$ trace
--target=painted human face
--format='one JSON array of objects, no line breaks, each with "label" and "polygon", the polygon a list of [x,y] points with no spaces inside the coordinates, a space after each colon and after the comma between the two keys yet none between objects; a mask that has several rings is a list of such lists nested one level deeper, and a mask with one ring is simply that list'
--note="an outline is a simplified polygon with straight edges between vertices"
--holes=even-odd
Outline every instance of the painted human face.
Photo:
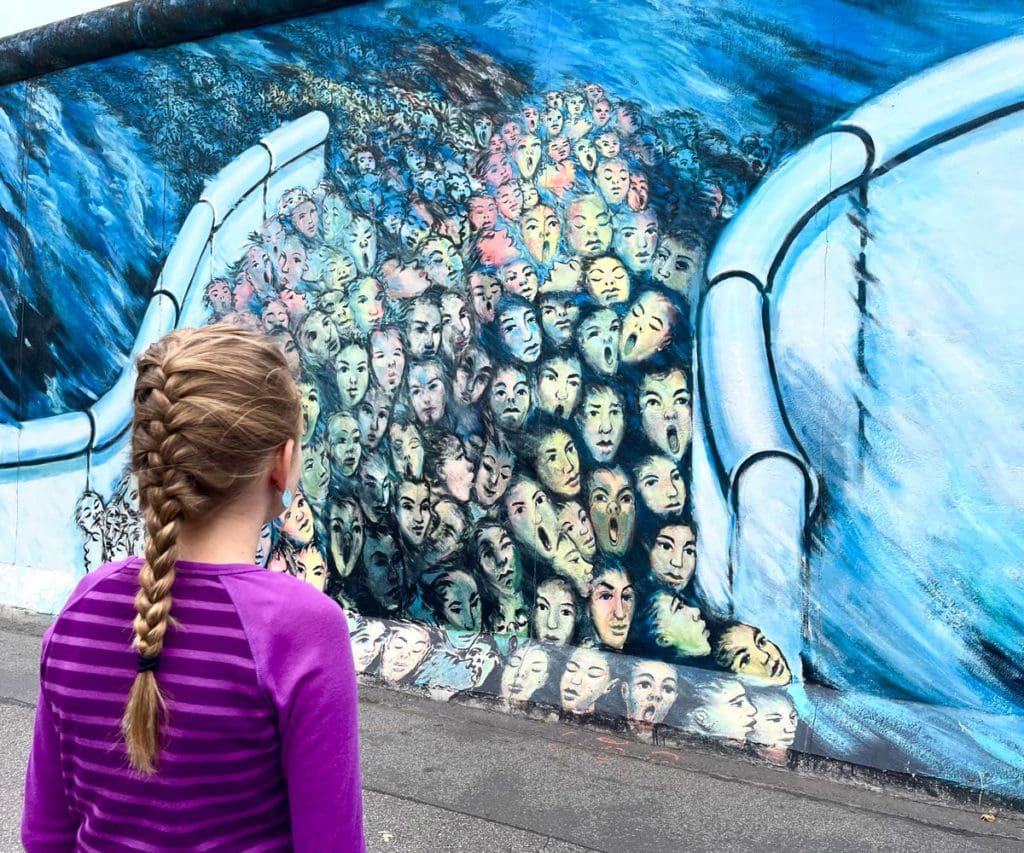
[{"label": "painted human face", "polygon": [[620,260],[612,256],[595,258],[588,266],[585,278],[588,290],[598,303],[605,307],[628,301],[630,293],[630,281],[628,272]]},{"label": "painted human face", "polygon": [[579,308],[573,295],[562,293],[551,293],[541,298],[541,320],[544,333],[555,346],[561,348],[571,343],[579,313]]},{"label": "painted human face", "polygon": [[358,628],[353,631],[350,638],[353,657],[354,667],[357,673],[365,673],[377,657],[383,645],[384,636],[386,629],[384,623],[374,620],[362,620]]},{"label": "painted human face", "polygon": [[656,214],[652,209],[639,212],[622,212],[615,217],[615,235],[613,243],[614,248],[628,268],[633,272],[645,272],[651,269],[658,238],[659,228]]},{"label": "painted human face", "polygon": [[577,159],[583,169],[588,173],[593,173],[597,165],[597,150],[592,140],[586,137],[582,137],[574,143],[573,149]]},{"label": "painted human face", "polygon": [[676,316],[676,311],[666,296],[655,291],[646,291],[633,303],[623,321],[620,336],[620,360],[626,363],[634,364],[645,360],[666,347],[671,343],[672,331]]},{"label": "painted human face", "polygon": [[533,177],[540,161],[541,149],[541,140],[532,132],[522,136],[512,150],[514,160],[522,177],[528,179]]},{"label": "painted human face", "polygon": [[375,331],[370,335],[371,363],[373,372],[379,386],[389,395],[393,395],[401,383],[405,368],[405,356],[404,347],[397,329],[390,328]]},{"label": "painted human face", "polygon": [[598,700],[606,693],[612,684],[610,667],[605,656],[596,650],[584,647],[578,647],[566,663],[560,683],[560,694],[562,710],[569,713],[582,714],[592,713]]},{"label": "painted human face", "polygon": [[655,514],[663,516],[676,514],[682,511],[686,498],[686,488],[680,471],[675,462],[663,456],[648,456],[635,469],[637,487],[645,503]]},{"label": "painted human face", "polygon": [[522,111],[523,120],[528,132],[534,132],[538,127],[540,118],[538,108],[531,106],[527,106]]},{"label": "painted human face", "polygon": [[475,196],[470,199],[468,205],[469,221],[474,231],[486,230],[494,227],[497,221],[498,210],[495,200],[490,196]]},{"label": "painted human face", "polygon": [[336,363],[336,376],[340,397],[343,405],[349,408],[355,408],[366,392],[369,382],[369,358],[364,347],[357,344],[351,344],[342,348]]},{"label": "painted human face", "polygon": [[326,314],[318,311],[309,313],[298,329],[296,340],[301,352],[309,363],[318,366],[326,365],[335,359],[339,354],[341,348],[337,330],[334,324]]},{"label": "painted human face", "polygon": [[596,257],[605,253],[608,249],[613,236],[611,216],[601,199],[597,196],[590,194],[577,199],[568,206],[566,217],[566,234],[568,241],[575,252],[584,257]]},{"label": "painted human face", "polygon": [[332,465],[344,476],[351,477],[358,467],[361,457],[360,431],[356,419],[347,413],[333,415],[328,422],[328,442]]},{"label": "painted human face", "polygon": [[493,124],[489,117],[484,116],[474,119],[474,135],[477,141],[480,146],[487,146],[493,132]]},{"label": "painted human face", "polygon": [[331,252],[322,271],[326,273],[326,282],[332,289],[343,290],[358,277],[358,271],[354,261],[348,253],[340,250]]},{"label": "painted human face", "polygon": [[677,592],[683,592],[693,575],[696,567],[696,537],[689,525],[668,525],[659,530],[649,554],[650,567],[654,575],[663,583]]},{"label": "painted human face", "polygon": [[794,744],[798,721],[798,716],[790,698],[783,691],[776,694],[761,693],[756,698],[756,714],[754,728],[746,735],[751,743],[783,749],[789,749]]},{"label": "painted human face", "polygon": [[527,645],[518,648],[510,654],[501,679],[501,694],[507,701],[527,702],[546,681],[549,667],[549,659],[547,653],[543,648],[533,645]]},{"label": "painted human face", "polygon": [[608,131],[598,135],[595,140],[595,145],[602,158],[608,159],[617,157],[620,152],[620,140],[618,134],[613,131]]},{"label": "painted human face", "polygon": [[242,279],[250,285],[255,292],[263,294],[270,293],[274,283],[275,269],[269,253],[261,246],[251,246],[246,253],[241,274]]},{"label": "painted human face", "polygon": [[449,493],[459,501],[464,503],[469,500],[474,478],[474,469],[460,440],[454,437],[445,445],[443,457],[439,465],[439,473]]},{"label": "painted human face", "polygon": [[422,440],[416,427],[412,424],[404,425],[396,423],[389,428],[389,439],[392,464],[397,474],[408,479],[419,479],[422,475],[424,460],[424,452]]},{"label": "painted human face", "polygon": [[548,108],[543,114],[543,121],[549,137],[557,137],[562,133],[564,126],[564,117],[559,109]]},{"label": "painted human face", "polygon": [[446,409],[446,398],[444,377],[440,365],[435,362],[425,362],[411,366],[408,377],[408,388],[411,405],[418,421],[425,426],[434,426],[444,417]]},{"label": "painted human face", "polygon": [[655,253],[652,270],[654,279],[675,292],[689,296],[694,280],[701,274],[704,263],[704,252],[700,247],[674,235],[667,235],[660,240]]},{"label": "painted human face", "polygon": [[770,684],[788,684],[792,678],[787,662],[778,647],[773,643],[757,628],[751,625],[739,624],[727,629],[719,639],[716,651],[716,658],[734,672],[741,675],[759,679]]},{"label": "painted human face", "polygon": [[595,123],[599,127],[604,127],[610,119],[612,110],[610,102],[606,99],[602,97],[594,102],[592,108],[592,113]]},{"label": "painted human face", "polygon": [[295,288],[304,276],[308,269],[305,249],[300,241],[294,237],[288,237],[278,247],[275,259],[278,272],[278,282],[281,287]]},{"label": "painted human face", "polygon": [[330,506],[328,526],[330,541],[330,548],[336,569],[343,578],[350,575],[361,555],[364,542],[364,523],[362,511],[356,501],[349,499],[343,499]]},{"label": "painted human face", "polygon": [[507,596],[513,595],[518,587],[521,567],[518,552],[504,527],[497,524],[490,524],[480,529],[477,535],[477,551],[481,568],[497,589],[500,595]]},{"label": "painted human face", "polygon": [[[313,315],[326,315],[333,325],[333,330],[337,336],[355,334],[355,325],[345,292],[341,290],[329,290],[317,296],[316,300],[317,310]],[[304,323],[300,325],[299,334],[301,335]],[[337,345],[340,347],[340,340]]]},{"label": "painted human face", "polygon": [[709,687],[699,708],[690,715],[698,724],[702,730],[717,737],[737,741],[744,741],[755,726],[756,710],[749,698],[743,685],[736,679],[723,679],[719,684]]},{"label": "painted human face", "polygon": [[291,214],[291,222],[296,231],[307,239],[312,239],[316,237],[319,229],[319,214],[315,204],[311,199],[296,205]]},{"label": "painted human face", "polygon": [[649,201],[649,184],[646,174],[635,172],[630,174],[629,179],[629,189],[627,195],[627,202],[629,209],[637,213],[646,209]]},{"label": "painted human face", "polygon": [[391,411],[390,399],[385,393],[376,388],[369,390],[356,409],[356,416],[361,435],[361,442],[365,450],[375,450],[387,431]]},{"label": "painted human face", "polygon": [[555,554],[558,532],[557,519],[554,507],[540,486],[532,480],[524,478],[511,486],[505,497],[505,507],[513,535],[533,552],[543,557],[551,558]]},{"label": "painted human face", "polygon": [[512,235],[505,227],[497,227],[479,233],[475,247],[481,263],[486,266],[499,267],[517,258],[519,253]]},{"label": "painted human face", "polygon": [[532,180],[524,178],[519,181],[519,185],[523,196],[523,211],[527,211],[537,206],[540,202],[539,194],[535,184]]},{"label": "painted human face", "polygon": [[430,226],[422,217],[415,213],[410,213],[402,222],[399,229],[400,240],[409,252],[417,252],[430,233]]},{"label": "painted human face", "polygon": [[678,696],[678,679],[672,666],[664,662],[652,661],[639,661],[632,666],[629,682],[623,685],[622,691],[626,706],[627,716],[632,721],[650,726],[663,723],[668,713]]},{"label": "painted human face", "polygon": [[611,205],[618,205],[625,201],[629,187],[629,169],[624,160],[616,157],[609,159],[603,160],[598,167],[596,173],[596,185],[607,203]]},{"label": "painted human face", "polygon": [[463,350],[461,356],[455,365],[455,375],[452,387],[452,393],[456,400],[464,406],[468,406],[477,402],[486,390],[491,380],[493,371],[490,359],[484,351],[474,347],[470,347]]},{"label": "painted human face", "polygon": [[515,358],[525,363],[533,363],[539,358],[541,351],[541,332],[536,313],[532,308],[520,304],[500,310],[497,319],[499,332],[504,343]]},{"label": "painted human face", "polygon": [[606,646],[620,650],[625,644],[632,620],[635,604],[635,593],[633,585],[625,572],[617,570],[607,570],[594,577],[589,603],[592,620],[599,639]]},{"label": "painted human face", "polygon": [[568,583],[561,578],[551,578],[541,583],[537,589],[535,606],[533,616],[533,633],[536,638],[558,644],[567,644],[573,636],[577,618],[574,595]]},{"label": "painted human face", "polygon": [[488,508],[494,505],[504,495],[512,476],[515,458],[511,451],[497,446],[490,439],[484,448],[474,480],[474,492],[477,502],[483,507]]},{"label": "painted human face", "polygon": [[537,274],[533,267],[524,261],[515,261],[499,269],[499,276],[506,292],[519,295],[531,302],[535,300],[539,287]]},{"label": "painted human face", "polygon": [[314,502],[319,503],[326,497],[330,478],[330,461],[326,447],[320,446],[306,447],[302,454],[302,466],[300,478],[300,485],[303,492]]},{"label": "painted human face", "polygon": [[514,176],[511,163],[505,154],[492,154],[488,159],[483,175],[484,180],[491,188],[496,188],[507,182],[512,180]]},{"label": "painted human face", "polygon": [[309,446],[313,436],[321,410],[319,396],[319,391],[316,385],[302,381],[298,385],[302,415],[302,432],[300,443],[303,447]]},{"label": "painted human face", "polygon": [[615,456],[623,438],[625,425],[624,408],[620,397],[617,392],[607,387],[599,386],[587,389],[578,417],[584,440],[594,459],[600,464],[610,462]]},{"label": "painted human face", "polygon": [[472,334],[472,323],[469,311],[463,298],[455,293],[446,293],[441,297],[440,312],[442,328],[441,335],[442,350],[452,359],[469,344]]},{"label": "painted human face", "polygon": [[581,384],[581,369],[578,360],[573,357],[565,358],[557,357],[548,360],[541,365],[537,379],[537,397],[540,408],[546,413],[562,419],[569,418],[575,410],[579,400]]},{"label": "painted human face", "polygon": [[368,174],[376,171],[376,161],[374,155],[368,150],[357,151],[355,158],[356,167],[361,174]]},{"label": "painted human face", "polygon": [[287,325],[294,327],[303,319],[307,312],[309,307],[305,296],[302,294],[287,288],[282,288],[279,293],[279,302],[284,306],[287,317]]},{"label": "painted human face", "polygon": [[369,277],[364,277],[350,288],[348,298],[354,321],[359,330],[365,334],[376,328],[384,315],[384,296],[382,287],[376,279]]},{"label": "painted human face", "polygon": [[415,624],[405,623],[394,626],[385,641],[381,657],[380,674],[383,680],[391,682],[399,681],[412,673],[424,659],[430,649],[430,642],[427,630]]},{"label": "painted human face", "polygon": [[312,541],[314,534],[314,524],[312,511],[305,497],[301,492],[297,492],[291,504],[280,516],[280,532],[294,543],[304,545],[308,544]]},{"label": "painted human face", "polygon": [[345,233],[345,247],[355,262],[358,272],[364,275],[370,274],[376,262],[377,254],[377,234],[375,225],[370,219],[362,216],[354,216]]},{"label": "painted human face", "polygon": [[467,573],[460,571],[451,571],[441,576],[435,584],[441,600],[443,616],[447,624],[458,630],[479,631],[482,623],[482,611],[480,599],[475,580]]},{"label": "painted human face", "polygon": [[597,469],[590,476],[588,487],[589,510],[599,548],[607,554],[622,555],[627,551],[632,541],[635,524],[635,497],[631,486],[621,468],[609,469]]},{"label": "painted human face", "polygon": [[429,532],[430,536],[428,558],[435,564],[451,556],[463,547],[463,537],[467,524],[466,518],[460,507],[454,500],[443,499],[438,501],[434,507],[434,516],[435,524]]},{"label": "painted human face", "polygon": [[702,657],[710,654],[709,633],[699,608],[689,606],[678,596],[662,592],[655,595],[651,607],[651,611],[656,643],[665,648],[671,649],[680,656],[691,657]]},{"label": "painted human face", "polygon": [[519,185],[514,179],[499,187],[496,193],[496,203],[499,214],[508,221],[513,222],[518,221],[523,209],[523,200],[522,191]]},{"label": "painted human face", "polygon": [[553,162],[560,163],[568,159],[571,152],[571,144],[568,138],[564,136],[556,136],[548,142],[547,151],[548,155]]},{"label": "painted human face", "polygon": [[646,437],[664,453],[677,462],[682,459],[690,443],[692,417],[691,398],[686,376],[681,370],[673,369],[666,373],[647,374],[641,382],[639,400],[642,426]]},{"label": "painted human face", "polygon": [[470,277],[470,292],[473,310],[478,320],[483,323],[491,322],[494,318],[495,305],[501,293],[501,286],[495,278],[479,272],[473,272]]},{"label": "painted human face", "polygon": [[322,593],[324,590],[327,578],[327,566],[324,557],[316,547],[311,545],[299,550],[296,554],[296,562],[297,576],[305,582]]},{"label": "painted human face", "polygon": [[215,316],[220,316],[232,310],[233,306],[233,294],[227,282],[221,279],[215,279],[208,284],[205,293],[205,299]]},{"label": "painted human face", "polygon": [[390,613],[400,609],[403,599],[403,582],[404,568],[401,552],[393,536],[385,531],[377,532],[371,529],[367,531],[363,551],[363,563],[367,578],[367,586],[374,600]]},{"label": "painted human face", "polygon": [[463,263],[461,256],[451,240],[443,237],[435,237],[426,241],[420,249],[419,258],[419,264],[433,283],[445,289],[453,289],[459,287],[462,281]]},{"label": "painted human face", "polygon": [[593,559],[597,551],[597,543],[593,527],[589,516],[584,508],[578,501],[571,500],[564,503],[559,510],[557,518],[561,531],[570,537],[586,558]]},{"label": "painted human face", "polygon": [[554,209],[545,205],[539,204],[526,211],[521,220],[521,231],[524,243],[531,257],[537,262],[543,265],[550,264],[557,250],[561,233],[561,224]]},{"label": "painted human face", "polygon": [[324,240],[331,245],[342,242],[344,234],[344,229],[350,221],[351,213],[341,198],[333,194],[328,194],[323,201],[323,213],[321,219],[322,232]]},{"label": "painted human face", "polygon": [[426,358],[435,356],[440,348],[442,327],[441,322],[441,313],[439,307],[426,299],[416,299],[413,304],[407,320],[407,330],[406,334],[410,354],[415,358]]},{"label": "painted human face", "polygon": [[403,536],[411,545],[420,546],[424,542],[431,517],[430,496],[428,486],[424,483],[404,480],[399,486],[396,494],[397,510],[397,518]]},{"label": "painted human face", "polygon": [[580,459],[574,441],[566,431],[557,428],[544,436],[540,441],[537,448],[536,467],[537,474],[543,484],[552,492],[562,497],[574,497],[580,493]]},{"label": "painted human face", "polygon": [[521,429],[529,412],[531,404],[531,392],[526,376],[523,372],[513,367],[508,367],[497,370],[491,385],[490,396],[490,408],[498,428],[516,431]]}]

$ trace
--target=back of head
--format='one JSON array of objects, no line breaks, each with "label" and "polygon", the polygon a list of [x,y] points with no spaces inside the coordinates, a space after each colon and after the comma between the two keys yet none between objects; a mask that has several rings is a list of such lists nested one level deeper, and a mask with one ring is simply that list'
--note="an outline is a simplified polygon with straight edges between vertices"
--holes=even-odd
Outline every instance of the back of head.
[{"label": "back of head", "polygon": [[199,520],[238,497],[248,486],[268,473],[274,452],[299,435],[301,419],[299,396],[282,349],[257,333],[226,325],[213,325],[204,328],[177,330],[152,345],[138,358],[131,442],[132,467],[138,479],[140,502],[146,518],[145,563],[139,573],[140,588],[136,596],[135,644],[140,656],[140,670],[133,685],[122,723],[129,760],[134,769],[152,774],[158,748],[158,727],[164,704],[154,671],[169,623],[178,535],[183,524]]}]

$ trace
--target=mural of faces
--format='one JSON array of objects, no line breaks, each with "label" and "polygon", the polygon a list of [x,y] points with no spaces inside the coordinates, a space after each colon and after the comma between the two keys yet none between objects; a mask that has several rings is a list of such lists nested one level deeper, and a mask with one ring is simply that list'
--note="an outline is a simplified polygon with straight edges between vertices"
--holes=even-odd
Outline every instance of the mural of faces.
[{"label": "mural of faces", "polygon": [[439,363],[434,361],[426,361],[410,366],[408,373],[408,392],[412,407],[418,422],[425,427],[434,426],[444,418],[446,410],[445,378],[443,369]]},{"label": "mural of faces", "polygon": [[406,678],[421,664],[431,648],[430,635],[424,627],[411,623],[405,623],[392,628],[385,640],[381,656],[380,675],[385,681],[396,682]]},{"label": "mural of faces", "polygon": [[424,461],[424,450],[422,438],[416,426],[412,424],[393,423],[389,430],[389,437],[391,460],[395,471],[400,477],[411,480],[422,478]]},{"label": "mural of faces", "polygon": [[483,450],[473,483],[473,495],[478,504],[485,508],[493,507],[503,496],[512,477],[515,463],[515,456],[507,447],[499,445],[489,439]]},{"label": "mural of faces", "polygon": [[496,524],[488,524],[481,527],[476,534],[476,549],[481,568],[501,595],[506,596],[513,596],[518,586],[521,568],[519,556],[511,539],[503,526]]},{"label": "mural of faces", "polygon": [[328,443],[332,466],[332,470],[350,478],[355,472],[358,466],[362,455],[361,436],[358,423],[352,415],[345,413],[339,413],[332,416],[328,422]]},{"label": "mural of faces", "polygon": [[555,554],[558,529],[556,513],[553,505],[543,489],[534,481],[524,477],[510,487],[505,498],[506,511],[513,535],[531,551],[539,556],[552,558]]}]

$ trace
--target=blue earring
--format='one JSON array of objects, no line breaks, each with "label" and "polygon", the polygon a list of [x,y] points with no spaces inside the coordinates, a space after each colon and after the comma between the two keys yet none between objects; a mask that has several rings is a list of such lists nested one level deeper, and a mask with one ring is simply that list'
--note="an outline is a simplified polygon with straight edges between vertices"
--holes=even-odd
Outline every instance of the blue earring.
[{"label": "blue earring", "polygon": [[289,508],[293,501],[294,496],[292,490],[286,488],[281,496],[281,502],[284,508],[287,509]]}]

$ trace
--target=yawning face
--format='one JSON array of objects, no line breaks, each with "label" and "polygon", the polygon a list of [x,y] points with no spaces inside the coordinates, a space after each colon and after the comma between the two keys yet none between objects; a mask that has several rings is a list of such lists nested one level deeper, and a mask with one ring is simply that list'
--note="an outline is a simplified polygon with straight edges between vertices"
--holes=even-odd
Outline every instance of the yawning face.
[{"label": "yawning face", "polygon": [[607,554],[622,555],[627,551],[633,538],[636,510],[633,490],[622,470],[618,468],[596,469],[590,476],[588,484],[588,495],[590,515],[594,526],[599,548]]},{"label": "yawning face", "polygon": [[527,478],[522,478],[513,484],[505,496],[506,511],[514,537],[537,555],[550,559],[555,555],[559,530],[555,508],[541,487],[535,482]]}]

